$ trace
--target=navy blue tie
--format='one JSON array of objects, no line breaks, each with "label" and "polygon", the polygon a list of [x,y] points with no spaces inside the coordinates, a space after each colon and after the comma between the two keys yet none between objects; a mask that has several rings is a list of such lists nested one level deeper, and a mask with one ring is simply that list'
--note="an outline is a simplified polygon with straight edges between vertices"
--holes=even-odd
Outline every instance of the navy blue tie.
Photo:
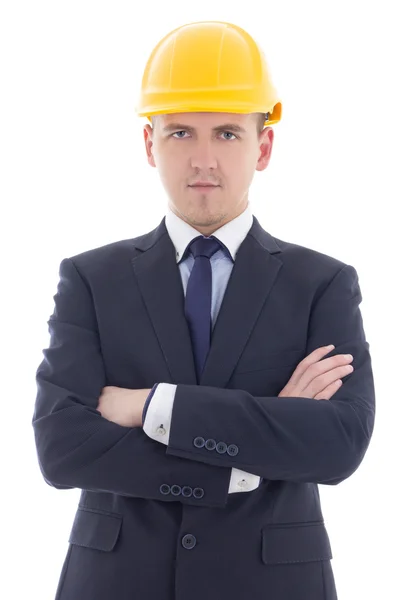
[{"label": "navy blue tie", "polygon": [[197,378],[197,382],[199,383],[210,346],[211,334],[211,325],[212,275],[210,259],[213,254],[223,247],[217,239],[212,236],[206,239],[203,235],[192,240],[188,247],[194,256],[195,261],[188,281],[185,300],[185,314],[189,327],[195,363]]}]

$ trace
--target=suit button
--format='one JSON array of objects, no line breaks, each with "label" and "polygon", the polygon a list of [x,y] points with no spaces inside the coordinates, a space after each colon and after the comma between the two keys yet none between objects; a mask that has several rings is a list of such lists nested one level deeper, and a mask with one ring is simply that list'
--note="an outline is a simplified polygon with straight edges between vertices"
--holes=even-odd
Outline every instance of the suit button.
[{"label": "suit button", "polygon": [[227,449],[227,444],[223,442],[219,442],[216,447],[216,451],[221,454],[226,453]]},{"label": "suit button", "polygon": [[169,494],[171,490],[170,486],[166,484],[162,484],[160,487],[160,492],[164,495],[165,495]]},{"label": "suit button", "polygon": [[191,487],[189,486],[185,486],[183,487],[182,488],[182,495],[186,497],[190,497],[192,495],[193,491]]},{"label": "suit button", "polygon": [[198,448],[202,448],[205,444],[205,441],[203,437],[196,437],[194,440],[194,446]]},{"label": "suit button", "polygon": [[184,548],[189,549],[187,550],[193,549],[197,542],[195,536],[194,536],[191,534],[186,534],[182,539],[182,544]]},{"label": "suit button", "polygon": [[173,485],[171,488],[171,493],[175,496],[179,496],[181,493],[181,487],[178,485]]},{"label": "suit button", "polygon": [[214,439],[208,439],[205,443],[205,447],[209,450],[214,450],[216,447],[216,443]]},{"label": "suit button", "polygon": [[193,489],[193,496],[199,499],[203,497],[204,495],[204,489],[199,487],[197,487]]},{"label": "suit button", "polygon": [[230,456],[234,456],[238,454],[239,450],[239,448],[234,444],[228,445],[227,452]]}]

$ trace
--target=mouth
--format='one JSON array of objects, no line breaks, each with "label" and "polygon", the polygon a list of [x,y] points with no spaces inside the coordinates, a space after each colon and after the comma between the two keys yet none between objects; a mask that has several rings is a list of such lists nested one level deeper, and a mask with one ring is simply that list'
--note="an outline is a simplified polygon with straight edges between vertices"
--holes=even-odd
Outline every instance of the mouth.
[{"label": "mouth", "polygon": [[202,184],[204,185],[197,185],[189,186],[189,188],[199,192],[207,193],[220,187],[221,186],[211,185],[206,185]]}]

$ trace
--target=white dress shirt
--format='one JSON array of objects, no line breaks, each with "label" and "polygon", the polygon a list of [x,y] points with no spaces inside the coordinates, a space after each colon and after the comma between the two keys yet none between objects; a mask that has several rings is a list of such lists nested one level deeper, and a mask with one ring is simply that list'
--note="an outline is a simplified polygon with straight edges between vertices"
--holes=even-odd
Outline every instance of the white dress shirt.
[{"label": "white dress shirt", "polygon": [[[222,247],[210,258],[212,275],[212,303],[211,314],[212,328],[214,327],[232,269],[237,251],[247,235],[253,223],[253,216],[249,203],[244,212],[237,217],[214,232],[212,235],[222,242],[230,252],[230,257]],[[144,433],[156,441],[168,445],[172,414],[176,385],[167,383],[159,383],[148,406],[143,426]],[[194,238],[200,236],[200,232],[178,217],[168,206],[165,223],[169,235],[176,249],[176,259],[179,266],[185,295],[189,277],[194,263],[194,257],[190,252],[183,261],[182,257],[187,246]],[[260,476],[232,468],[229,493],[248,492],[258,488],[260,481]]]}]

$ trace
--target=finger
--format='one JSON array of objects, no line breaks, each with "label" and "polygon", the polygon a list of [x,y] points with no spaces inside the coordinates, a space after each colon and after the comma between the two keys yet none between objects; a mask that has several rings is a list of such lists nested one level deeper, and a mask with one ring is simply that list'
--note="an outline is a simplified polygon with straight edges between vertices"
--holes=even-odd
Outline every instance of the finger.
[{"label": "finger", "polygon": [[301,387],[305,388],[312,385],[314,390],[320,391],[322,377],[324,387],[339,378],[349,374],[354,369],[350,363],[354,358],[349,359],[343,354],[327,358],[319,361],[310,365],[300,378],[298,383]]},{"label": "finger", "polygon": [[329,371],[322,370],[322,371],[319,375],[315,375],[316,371],[315,367],[318,365],[313,365],[302,377],[298,386],[312,392],[311,393],[312,398],[317,394],[326,389],[326,387],[341,378],[349,374],[353,368],[351,365],[343,365],[335,368]]},{"label": "finger", "polygon": [[339,379],[335,381],[334,381],[323,390],[317,394],[314,398],[316,400],[329,400],[336,392],[341,386],[343,382]]},{"label": "finger", "polygon": [[[339,354],[325,359],[318,362],[313,365],[313,370],[315,375],[319,375],[336,369],[349,366],[353,360],[352,355]],[[349,355],[352,358],[348,358]]]},{"label": "finger", "polygon": [[[330,346],[324,346],[316,349],[308,355],[299,363],[294,371],[291,379],[291,383],[296,384],[298,383],[303,375],[307,370],[312,365],[319,362],[327,353],[331,352],[334,347]],[[311,374],[309,379],[303,383],[306,385],[316,376]]]}]

